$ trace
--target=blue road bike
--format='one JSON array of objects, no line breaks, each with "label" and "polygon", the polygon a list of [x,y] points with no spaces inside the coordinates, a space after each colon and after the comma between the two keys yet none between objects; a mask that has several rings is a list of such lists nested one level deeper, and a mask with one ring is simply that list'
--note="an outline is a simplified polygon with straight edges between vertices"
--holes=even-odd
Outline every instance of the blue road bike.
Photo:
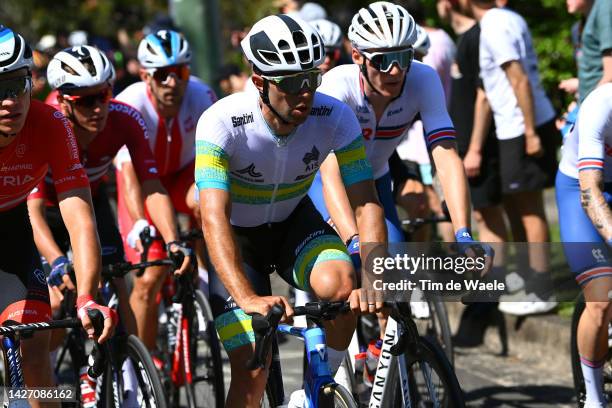
[{"label": "blue road bike", "polygon": [[273,353],[265,395],[262,407],[282,407],[285,399],[278,347],[276,340],[276,333],[283,333],[304,339],[307,356],[307,362],[304,380],[304,390],[306,399],[304,407],[309,408],[357,408],[358,406],[350,392],[345,388],[334,381],[328,363],[325,333],[322,327],[323,321],[335,319],[338,315],[349,311],[349,306],[347,302],[312,302],[302,306],[294,308],[294,316],[306,316],[309,328],[300,328],[285,324],[278,324],[283,314],[283,309],[278,306],[273,307],[267,317],[254,313],[252,323],[256,339],[254,356],[247,364],[247,368],[254,369],[264,367],[270,348]]}]

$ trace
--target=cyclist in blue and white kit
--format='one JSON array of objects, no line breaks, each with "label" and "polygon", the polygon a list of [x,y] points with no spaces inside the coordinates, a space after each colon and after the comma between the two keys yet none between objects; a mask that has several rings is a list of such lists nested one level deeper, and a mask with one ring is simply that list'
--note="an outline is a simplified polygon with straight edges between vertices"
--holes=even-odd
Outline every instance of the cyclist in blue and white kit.
[{"label": "cyclist in blue and white kit", "polygon": [[563,155],[556,178],[556,191],[560,225],[561,238],[569,265],[583,291],[587,306],[578,325],[578,347],[587,393],[585,407],[604,407],[607,403],[603,394],[603,367],[608,351],[608,325],[612,318],[612,304],[608,295],[612,289],[612,266],[609,260],[609,248],[612,243],[612,212],[610,208],[612,197],[612,84],[605,84],[593,91],[583,102],[574,128],[566,139],[563,148]]},{"label": "cyclist in blue and white kit", "polygon": [[[334,98],[315,92],[320,83],[321,73],[318,68],[325,56],[322,39],[313,27],[296,17],[280,15],[266,17],[255,24],[241,43],[243,51],[253,67],[253,82],[258,92],[248,91],[233,94],[217,102],[201,116],[196,129],[196,183],[199,193],[205,239],[214,268],[209,271],[210,297],[217,330],[229,357],[232,371],[227,407],[259,407],[267,379],[267,370],[248,371],[244,363],[253,353],[254,335],[248,313],[266,314],[274,304],[284,306],[288,317],[293,311],[284,296],[271,296],[269,274],[274,270],[291,285],[314,294],[318,298],[328,300],[350,300],[352,309],[370,313],[380,310],[383,302],[375,302],[366,291],[355,289],[355,271],[344,244],[316,210],[307,194],[320,165],[333,149],[338,160],[340,174],[353,209],[356,213],[360,233],[368,242],[386,243],[383,210],[376,196],[371,167],[367,161],[359,124],[350,108]],[[355,317],[349,313],[325,324],[329,349],[346,350],[355,326]]]},{"label": "cyclist in blue and white kit", "polygon": [[[417,26],[412,17],[403,7],[389,2],[379,1],[362,8],[353,18],[347,34],[353,45],[352,57],[355,64],[338,66],[326,74],[319,90],[348,104],[356,115],[361,125],[367,157],[372,166],[379,198],[384,206],[389,242],[402,242],[404,237],[393,200],[388,163],[390,157],[418,115],[423,122],[427,145],[432,155],[446,198],[458,241],[472,241],[470,229],[470,204],[468,186],[462,163],[455,146],[455,130],[447,112],[443,88],[436,72],[428,66],[413,60],[414,54],[413,46],[417,39]],[[337,165],[334,156],[330,156],[322,166],[322,171],[316,179],[309,193],[313,201],[325,219],[331,218],[343,240],[357,239],[354,220],[342,191],[341,180],[333,170]]]}]

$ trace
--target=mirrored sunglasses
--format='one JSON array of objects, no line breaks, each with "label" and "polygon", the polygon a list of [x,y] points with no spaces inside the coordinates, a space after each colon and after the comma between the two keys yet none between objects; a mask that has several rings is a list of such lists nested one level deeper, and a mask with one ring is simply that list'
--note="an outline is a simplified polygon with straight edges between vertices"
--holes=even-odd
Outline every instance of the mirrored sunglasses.
[{"label": "mirrored sunglasses", "polygon": [[414,58],[414,51],[412,48],[389,52],[375,52],[371,53],[367,52],[361,52],[370,62],[373,68],[377,70],[385,73],[390,71],[394,63],[396,63],[400,69],[405,70],[409,68]]},{"label": "mirrored sunglasses", "polygon": [[306,89],[313,92],[320,86],[322,79],[322,74],[320,70],[316,69],[291,75],[273,77],[271,76],[261,76],[264,78],[276,84],[279,89],[284,92],[290,94],[297,94]]}]

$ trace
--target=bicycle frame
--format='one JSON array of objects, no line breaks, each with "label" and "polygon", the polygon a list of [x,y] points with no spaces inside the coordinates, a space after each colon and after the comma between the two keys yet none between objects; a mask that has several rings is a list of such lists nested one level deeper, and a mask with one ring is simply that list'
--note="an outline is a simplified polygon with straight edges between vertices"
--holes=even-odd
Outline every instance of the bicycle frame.
[{"label": "bicycle frame", "polygon": [[10,387],[17,388],[24,387],[24,381],[21,362],[20,346],[20,342],[18,337],[12,334],[7,334],[2,339],[2,349],[3,349],[8,370],[9,378],[8,378]]},{"label": "bicycle frame", "polygon": [[277,330],[278,332],[287,334],[304,339],[307,356],[307,369],[304,387],[306,398],[306,408],[318,408],[318,392],[325,384],[335,383],[328,364],[328,354],[324,330],[320,327],[306,328],[301,328],[295,327],[285,324],[279,324]]}]

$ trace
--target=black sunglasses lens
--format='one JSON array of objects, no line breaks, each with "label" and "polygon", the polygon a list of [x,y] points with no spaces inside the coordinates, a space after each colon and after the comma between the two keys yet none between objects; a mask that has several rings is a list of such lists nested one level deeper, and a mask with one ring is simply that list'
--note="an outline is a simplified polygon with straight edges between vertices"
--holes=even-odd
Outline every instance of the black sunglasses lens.
[{"label": "black sunglasses lens", "polygon": [[26,93],[28,85],[28,77],[19,77],[21,78],[16,78],[0,81],[0,100],[11,98],[15,98],[22,95]]},{"label": "black sunglasses lens", "polygon": [[307,89],[313,92],[320,85],[321,79],[321,75],[319,71],[315,72],[311,72],[296,76],[292,77],[283,78],[278,84],[279,88],[286,93],[295,94],[299,93],[303,89]]}]

